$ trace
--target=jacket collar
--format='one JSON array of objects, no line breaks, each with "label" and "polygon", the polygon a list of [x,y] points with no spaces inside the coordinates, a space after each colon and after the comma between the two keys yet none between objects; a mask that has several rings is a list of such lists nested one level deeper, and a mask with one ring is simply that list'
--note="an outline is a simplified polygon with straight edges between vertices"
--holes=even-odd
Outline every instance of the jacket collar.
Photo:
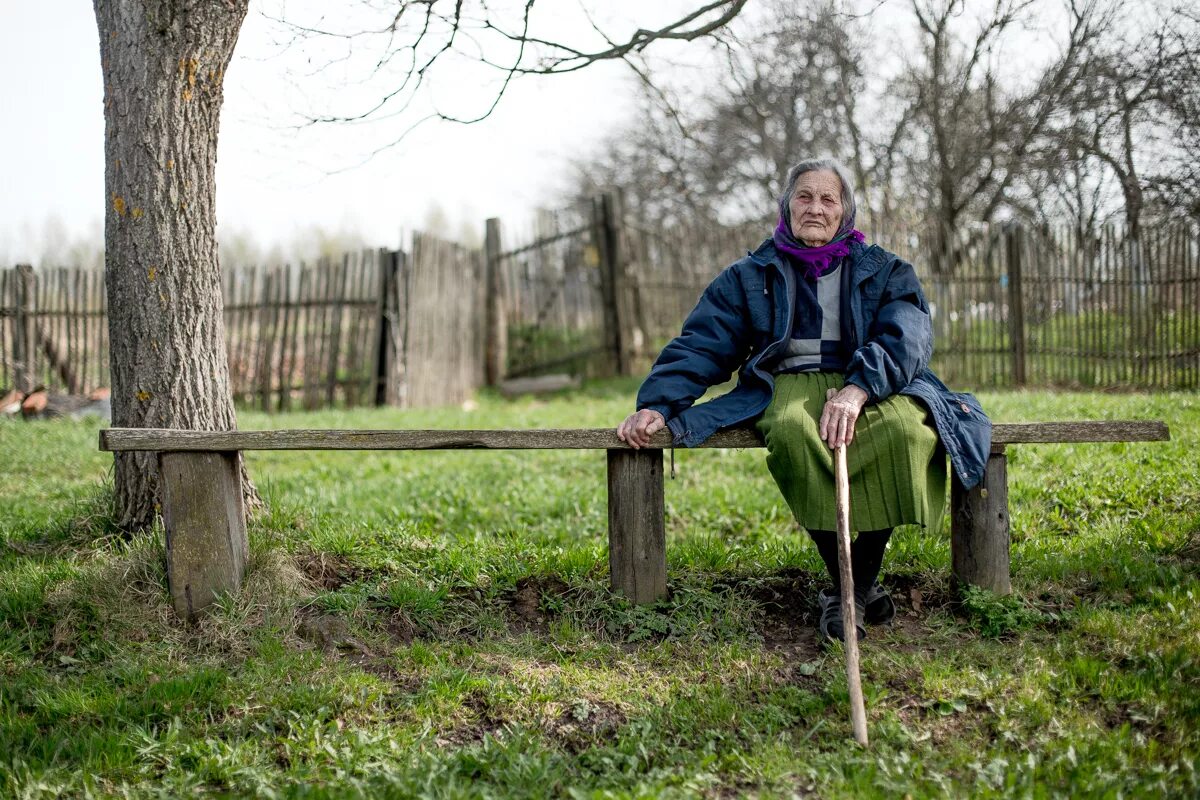
[{"label": "jacket collar", "polygon": [[779,254],[772,238],[768,237],[759,246],[756,250],[748,253],[748,257],[756,264],[763,267],[773,263],[780,267],[783,266],[782,258]]}]

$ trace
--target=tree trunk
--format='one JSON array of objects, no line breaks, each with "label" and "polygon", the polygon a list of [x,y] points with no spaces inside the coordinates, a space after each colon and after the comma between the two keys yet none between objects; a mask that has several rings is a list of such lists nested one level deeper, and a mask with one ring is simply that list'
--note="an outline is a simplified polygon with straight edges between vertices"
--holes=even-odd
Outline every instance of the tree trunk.
[{"label": "tree trunk", "polygon": [[[223,305],[215,232],[215,172],[223,80],[248,6],[248,0],[94,0],[100,41],[105,92],[105,235],[113,426],[222,430],[236,428],[224,336]],[[117,453],[115,479],[118,523],[127,530],[152,524],[161,490],[155,454]],[[243,467],[242,476],[248,503],[258,499]]]}]

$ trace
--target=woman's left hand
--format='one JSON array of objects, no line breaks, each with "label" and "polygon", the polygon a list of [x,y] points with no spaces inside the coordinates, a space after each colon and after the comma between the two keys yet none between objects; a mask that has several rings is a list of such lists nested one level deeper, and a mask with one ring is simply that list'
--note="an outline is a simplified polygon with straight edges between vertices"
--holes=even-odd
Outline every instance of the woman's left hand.
[{"label": "woman's left hand", "polygon": [[829,389],[819,424],[819,435],[832,450],[843,444],[847,445],[853,441],[856,420],[868,398],[866,392],[855,384],[847,384],[840,391]]}]

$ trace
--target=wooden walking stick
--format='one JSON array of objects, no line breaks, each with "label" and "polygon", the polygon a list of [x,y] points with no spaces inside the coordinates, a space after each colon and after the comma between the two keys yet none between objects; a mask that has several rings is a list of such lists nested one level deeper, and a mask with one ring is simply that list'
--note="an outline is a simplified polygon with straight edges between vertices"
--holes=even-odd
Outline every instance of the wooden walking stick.
[{"label": "wooden walking stick", "polygon": [[857,629],[858,623],[855,606],[853,578],[851,564],[849,486],[846,452],[846,444],[836,447],[834,455],[837,513],[838,558],[841,592],[841,606],[852,724],[856,741],[865,748],[868,744],[864,699],[861,683]]}]

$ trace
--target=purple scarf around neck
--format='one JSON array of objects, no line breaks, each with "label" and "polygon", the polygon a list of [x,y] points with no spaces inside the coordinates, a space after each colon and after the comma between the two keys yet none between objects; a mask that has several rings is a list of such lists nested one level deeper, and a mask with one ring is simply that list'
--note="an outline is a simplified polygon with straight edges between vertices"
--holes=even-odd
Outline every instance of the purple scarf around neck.
[{"label": "purple scarf around neck", "polygon": [[783,214],[773,235],[773,240],[778,250],[793,258],[803,266],[805,277],[815,279],[831,272],[842,259],[850,253],[850,241],[864,242],[865,237],[861,232],[852,228],[840,230],[831,241],[823,245],[812,247],[803,244],[794,237]]}]

